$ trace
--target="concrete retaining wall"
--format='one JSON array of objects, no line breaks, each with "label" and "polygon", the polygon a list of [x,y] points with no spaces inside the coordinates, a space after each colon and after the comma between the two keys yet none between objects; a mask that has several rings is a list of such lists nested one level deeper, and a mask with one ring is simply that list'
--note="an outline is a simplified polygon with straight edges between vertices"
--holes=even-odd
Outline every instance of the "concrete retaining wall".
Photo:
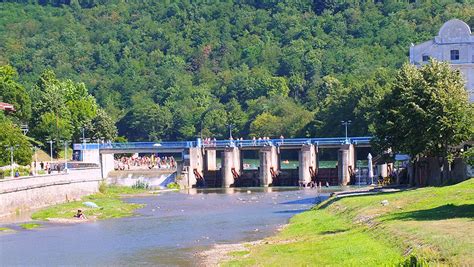
[{"label": "concrete retaining wall", "polygon": [[166,188],[169,183],[175,182],[176,178],[176,171],[168,170],[164,171],[160,170],[133,170],[129,171],[114,171],[110,172],[108,177],[106,181],[109,184],[124,186],[128,186],[130,187],[134,185],[139,181],[148,184],[152,189],[159,188]]},{"label": "concrete retaining wall", "polygon": [[87,170],[76,170],[66,174],[56,174],[33,177],[29,177],[0,180],[0,216],[5,216],[9,214],[25,210],[40,208],[51,205],[79,199],[84,196],[98,192],[98,188],[101,180],[100,175],[100,169],[91,169]]}]

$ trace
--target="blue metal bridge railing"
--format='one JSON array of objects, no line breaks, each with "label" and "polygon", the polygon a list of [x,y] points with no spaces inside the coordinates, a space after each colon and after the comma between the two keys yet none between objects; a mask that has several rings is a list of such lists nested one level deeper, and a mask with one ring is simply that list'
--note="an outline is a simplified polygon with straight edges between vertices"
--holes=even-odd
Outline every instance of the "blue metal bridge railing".
[{"label": "blue metal bridge railing", "polygon": [[322,145],[341,145],[346,143],[355,144],[369,144],[372,137],[348,137],[347,140],[343,137],[337,137],[333,138],[293,138],[281,139],[259,140],[234,140],[198,141],[186,141],[164,142],[138,142],[116,143],[92,143],[84,144],[78,143],[74,144],[74,150],[81,150],[108,149],[114,150],[126,149],[151,149],[155,148],[172,149],[184,149],[194,147],[214,147],[219,148],[236,146],[239,147],[253,147],[268,146],[270,145],[283,147],[288,146],[299,146],[307,144]]}]

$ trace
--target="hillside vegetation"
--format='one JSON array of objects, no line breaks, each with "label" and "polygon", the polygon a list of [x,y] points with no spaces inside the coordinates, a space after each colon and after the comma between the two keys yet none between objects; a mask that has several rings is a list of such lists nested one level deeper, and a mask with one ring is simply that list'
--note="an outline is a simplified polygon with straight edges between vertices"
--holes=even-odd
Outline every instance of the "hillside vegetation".
[{"label": "hillside vegetation", "polygon": [[21,82],[30,92],[45,69],[52,69],[59,80],[70,79],[77,83],[82,82],[109,116],[117,123],[119,134],[133,140],[188,139],[199,135],[221,137],[227,136],[227,125],[232,124],[235,136],[339,136],[343,134],[340,120],[352,120],[350,135],[366,135],[370,131],[375,105],[385,93],[395,71],[406,61],[410,44],[432,39],[444,22],[452,18],[459,18],[474,26],[474,6],[471,0],[413,1],[333,1],[329,0],[275,1],[177,1],[63,0],[25,1],[17,0],[0,2],[0,65],[11,65],[18,71]]},{"label": "hillside vegetation", "polygon": [[[294,266],[310,264],[316,266],[348,266],[357,265],[361,266],[400,265],[410,266],[433,265],[472,266],[474,262],[474,223],[474,177],[464,182],[453,186],[422,188],[396,193],[389,193],[370,196],[358,196],[330,199],[310,211],[299,214],[292,218],[288,227],[276,236],[267,239],[259,245],[251,247],[247,250],[232,253],[234,258],[225,264],[233,266],[261,266],[265,265],[282,266]],[[385,205],[381,205],[384,200],[389,202]]]}]

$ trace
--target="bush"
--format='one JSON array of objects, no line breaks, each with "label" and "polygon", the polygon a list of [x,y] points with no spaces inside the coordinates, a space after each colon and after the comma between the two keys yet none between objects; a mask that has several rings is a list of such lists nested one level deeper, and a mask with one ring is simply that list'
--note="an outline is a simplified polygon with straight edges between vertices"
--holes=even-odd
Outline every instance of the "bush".
[{"label": "bush", "polygon": [[[20,174],[20,176],[29,176],[30,172],[30,168],[28,167],[17,167],[14,169],[14,173],[16,173],[18,171]],[[0,170],[0,179],[8,178],[11,177],[11,173],[10,169],[5,169],[7,170]]]},{"label": "bush", "polygon": [[167,186],[168,189],[180,189],[179,183],[178,185],[176,182],[171,182],[173,183],[169,183]]},{"label": "bush", "polygon": [[137,189],[149,189],[149,184],[140,180],[137,180],[135,184],[132,187],[132,188]]},{"label": "bush", "polygon": [[102,181],[99,186],[99,192],[105,194],[107,191],[107,186],[105,181]]}]

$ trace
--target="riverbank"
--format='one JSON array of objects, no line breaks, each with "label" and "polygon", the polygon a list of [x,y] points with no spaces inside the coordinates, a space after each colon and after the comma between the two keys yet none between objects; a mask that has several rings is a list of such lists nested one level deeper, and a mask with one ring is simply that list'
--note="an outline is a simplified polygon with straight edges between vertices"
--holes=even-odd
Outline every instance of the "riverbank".
[{"label": "riverbank", "polygon": [[297,265],[392,265],[420,263],[469,266],[474,265],[474,222],[474,178],[452,186],[422,188],[393,193],[385,193],[368,196],[351,196],[340,198],[332,198],[322,203],[311,210],[294,216],[287,227],[275,236],[256,243],[239,246],[231,252],[227,252],[227,260],[222,265],[240,266],[257,265],[273,265],[278,266]]},{"label": "riverbank", "polygon": [[[101,187],[101,192],[83,197],[80,201],[75,201],[51,206],[33,213],[31,218],[35,220],[42,220],[61,223],[82,222],[93,220],[99,220],[132,216],[136,209],[143,207],[141,204],[130,203],[124,202],[121,198],[125,196],[130,196],[140,194],[142,195],[149,191],[146,189],[140,189],[127,187],[111,186]],[[73,216],[80,208],[87,218],[86,220],[74,219]],[[97,204],[98,208],[89,207],[83,204],[83,202],[93,202]]]}]

